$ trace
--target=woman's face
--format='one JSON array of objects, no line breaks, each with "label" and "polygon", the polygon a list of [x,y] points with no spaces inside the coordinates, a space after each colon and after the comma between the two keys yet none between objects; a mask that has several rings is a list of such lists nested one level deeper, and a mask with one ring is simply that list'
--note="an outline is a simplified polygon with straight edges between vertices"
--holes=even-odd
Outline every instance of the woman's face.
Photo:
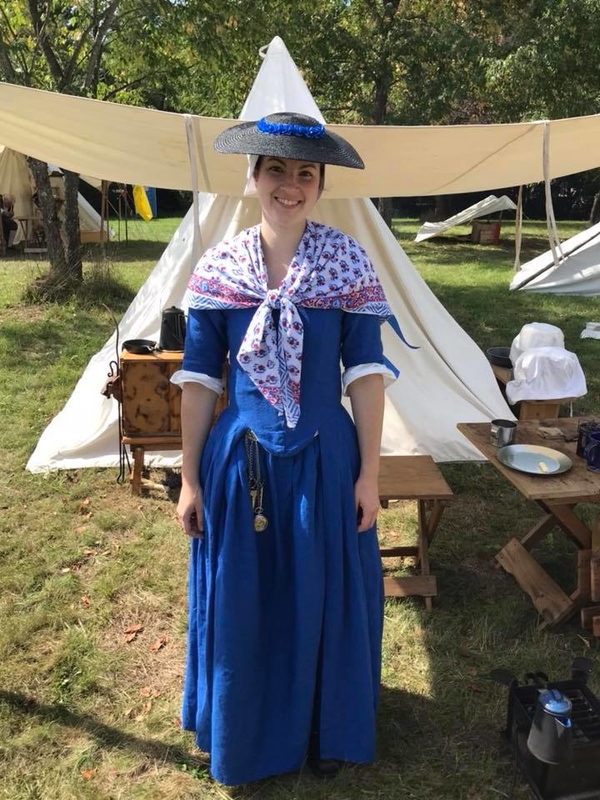
[{"label": "woman's face", "polygon": [[258,196],[265,219],[275,227],[286,227],[300,224],[304,222],[319,198],[321,191],[320,181],[321,169],[319,163],[307,162],[266,156],[261,159],[254,176]]}]

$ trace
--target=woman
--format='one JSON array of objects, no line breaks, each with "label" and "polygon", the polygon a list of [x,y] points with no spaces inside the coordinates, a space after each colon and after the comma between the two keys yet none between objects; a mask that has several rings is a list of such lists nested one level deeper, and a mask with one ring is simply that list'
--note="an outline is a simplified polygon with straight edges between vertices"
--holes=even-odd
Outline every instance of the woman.
[{"label": "woman", "polygon": [[[394,377],[384,365],[379,327],[390,312],[376,276],[364,251],[347,234],[307,220],[323,189],[325,163],[362,169],[363,163],[353,147],[310,117],[298,114],[274,114],[261,120],[232,127],[218,137],[214,148],[223,153],[242,153],[257,157],[252,175],[262,212],[261,223],[210,249],[198,263],[188,286],[189,315],[183,369],[172,379],[182,385],[183,468],[178,518],[192,541],[189,595],[190,621],[182,726],[195,731],[198,747],[211,754],[211,774],[222,783],[233,785],[299,769],[307,758],[315,773],[330,778],[343,762],[368,763],[375,756],[375,712],[378,698],[383,605],[381,567],[375,525],[379,505],[377,484],[385,379]],[[228,379],[229,405],[210,431],[224,361],[229,351],[231,364]],[[355,426],[341,404],[342,382],[351,400]]]}]

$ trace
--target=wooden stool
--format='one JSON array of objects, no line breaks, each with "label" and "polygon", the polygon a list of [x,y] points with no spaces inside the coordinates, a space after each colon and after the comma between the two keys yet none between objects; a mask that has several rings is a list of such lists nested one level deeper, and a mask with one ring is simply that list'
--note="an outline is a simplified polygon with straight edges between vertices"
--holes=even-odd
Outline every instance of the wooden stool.
[{"label": "wooden stool", "polygon": [[382,456],[380,460],[379,491],[382,506],[387,509],[389,500],[415,500],[418,505],[418,540],[416,546],[387,547],[380,548],[381,557],[416,557],[420,574],[414,576],[384,577],[384,591],[386,596],[406,597],[411,595],[424,596],[426,610],[430,611],[432,607],[432,597],[437,595],[436,577],[430,574],[428,550],[440,521],[444,506],[454,495],[432,458],[426,455],[416,456]]}]

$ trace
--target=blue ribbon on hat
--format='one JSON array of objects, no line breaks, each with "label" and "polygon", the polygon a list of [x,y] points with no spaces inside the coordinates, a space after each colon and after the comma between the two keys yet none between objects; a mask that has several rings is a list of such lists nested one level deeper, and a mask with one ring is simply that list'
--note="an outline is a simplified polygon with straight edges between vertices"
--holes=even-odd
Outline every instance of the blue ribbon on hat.
[{"label": "blue ribbon on hat", "polygon": [[274,135],[279,135],[298,136],[306,138],[317,139],[322,138],[325,134],[325,128],[321,123],[313,126],[305,126],[296,124],[267,122],[266,118],[262,118],[256,124],[258,132]]}]

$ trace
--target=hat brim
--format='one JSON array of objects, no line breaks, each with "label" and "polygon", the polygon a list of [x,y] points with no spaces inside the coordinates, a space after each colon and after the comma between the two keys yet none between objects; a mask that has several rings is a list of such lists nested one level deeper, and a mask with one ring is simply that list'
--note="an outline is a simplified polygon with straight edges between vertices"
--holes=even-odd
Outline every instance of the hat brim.
[{"label": "hat brim", "polygon": [[259,132],[255,121],[240,124],[224,130],[215,140],[214,149],[221,153],[277,157],[359,169],[364,169],[364,162],[352,145],[340,136],[327,130],[321,138],[306,138],[299,136],[265,133]]}]

